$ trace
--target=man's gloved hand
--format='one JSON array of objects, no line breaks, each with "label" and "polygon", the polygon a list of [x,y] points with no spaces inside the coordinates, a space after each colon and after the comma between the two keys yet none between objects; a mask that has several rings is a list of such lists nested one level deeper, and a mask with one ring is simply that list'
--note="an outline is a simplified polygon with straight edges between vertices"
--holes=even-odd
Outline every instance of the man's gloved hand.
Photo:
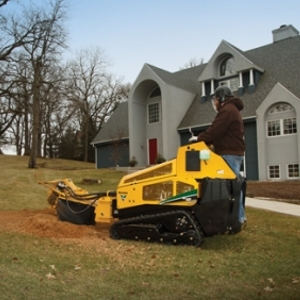
[{"label": "man's gloved hand", "polygon": [[197,136],[192,136],[189,140],[190,143],[195,142],[197,142],[198,141]]}]

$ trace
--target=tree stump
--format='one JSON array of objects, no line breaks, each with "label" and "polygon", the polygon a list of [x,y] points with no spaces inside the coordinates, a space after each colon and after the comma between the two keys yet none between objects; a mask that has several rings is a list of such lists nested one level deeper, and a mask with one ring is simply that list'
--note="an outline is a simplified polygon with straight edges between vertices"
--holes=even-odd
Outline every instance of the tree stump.
[{"label": "tree stump", "polygon": [[83,180],[82,178],[82,183],[85,184],[91,184],[89,185],[96,184],[101,184],[102,182],[102,180],[100,179],[84,178]]}]

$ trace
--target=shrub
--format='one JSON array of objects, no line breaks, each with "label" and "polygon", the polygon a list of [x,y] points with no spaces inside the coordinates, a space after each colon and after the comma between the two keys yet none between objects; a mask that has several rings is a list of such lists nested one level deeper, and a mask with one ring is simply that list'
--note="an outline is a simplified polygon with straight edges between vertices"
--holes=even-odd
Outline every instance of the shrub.
[{"label": "shrub", "polygon": [[166,160],[162,155],[158,153],[156,158],[155,163],[158,164],[165,162]]},{"label": "shrub", "polygon": [[132,167],[136,166],[138,163],[138,161],[137,161],[135,156],[132,156],[131,160],[129,162],[129,166]]}]

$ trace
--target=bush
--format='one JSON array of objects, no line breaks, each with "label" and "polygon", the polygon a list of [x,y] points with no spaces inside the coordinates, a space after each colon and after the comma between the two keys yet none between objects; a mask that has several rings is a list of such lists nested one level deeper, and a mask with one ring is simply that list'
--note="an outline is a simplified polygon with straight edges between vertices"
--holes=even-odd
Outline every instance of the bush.
[{"label": "bush", "polygon": [[165,162],[166,160],[162,155],[158,153],[157,156],[156,160],[155,161],[156,164],[159,164]]},{"label": "bush", "polygon": [[136,166],[138,163],[138,161],[137,161],[135,156],[132,156],[131,160],[129,162],[129,166],[132,167]]}]

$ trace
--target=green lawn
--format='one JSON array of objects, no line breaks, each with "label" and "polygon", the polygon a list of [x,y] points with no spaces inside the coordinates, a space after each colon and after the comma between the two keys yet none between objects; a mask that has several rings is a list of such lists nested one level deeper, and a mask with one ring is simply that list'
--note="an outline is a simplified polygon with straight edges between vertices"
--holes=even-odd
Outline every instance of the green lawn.
[{"label": "green lawn", "polygon": [[[188,246],[170,246],[140,242],[118,241],[112,240],[108,237],[104,239],[49,239],[27,234],[0,230],[0,299],[154,299],[158,300],[199,299],[299,299],[300,291],[300,218],[247,208],[248,225],[244,231],[236,235],[207,237],[201,249]],[[94,165],[72,161],[56,160],[47,160],[47,167],[31,170],[27,168],[28,158],[1,155],[0,159],[1,171],[1,183],[0,196],[1,210],[30,210],[45,209],[47,205],[45,188],[37,184],[37,180],[52,180],[60,178],[72,178],[76,185],[92,191],[115,189],[119,180],[125,174],[111,170],[95,170]],[[81,180],[88,177],[93,178],[101,178],[103,182],[100,186],[83,186]]]}]

